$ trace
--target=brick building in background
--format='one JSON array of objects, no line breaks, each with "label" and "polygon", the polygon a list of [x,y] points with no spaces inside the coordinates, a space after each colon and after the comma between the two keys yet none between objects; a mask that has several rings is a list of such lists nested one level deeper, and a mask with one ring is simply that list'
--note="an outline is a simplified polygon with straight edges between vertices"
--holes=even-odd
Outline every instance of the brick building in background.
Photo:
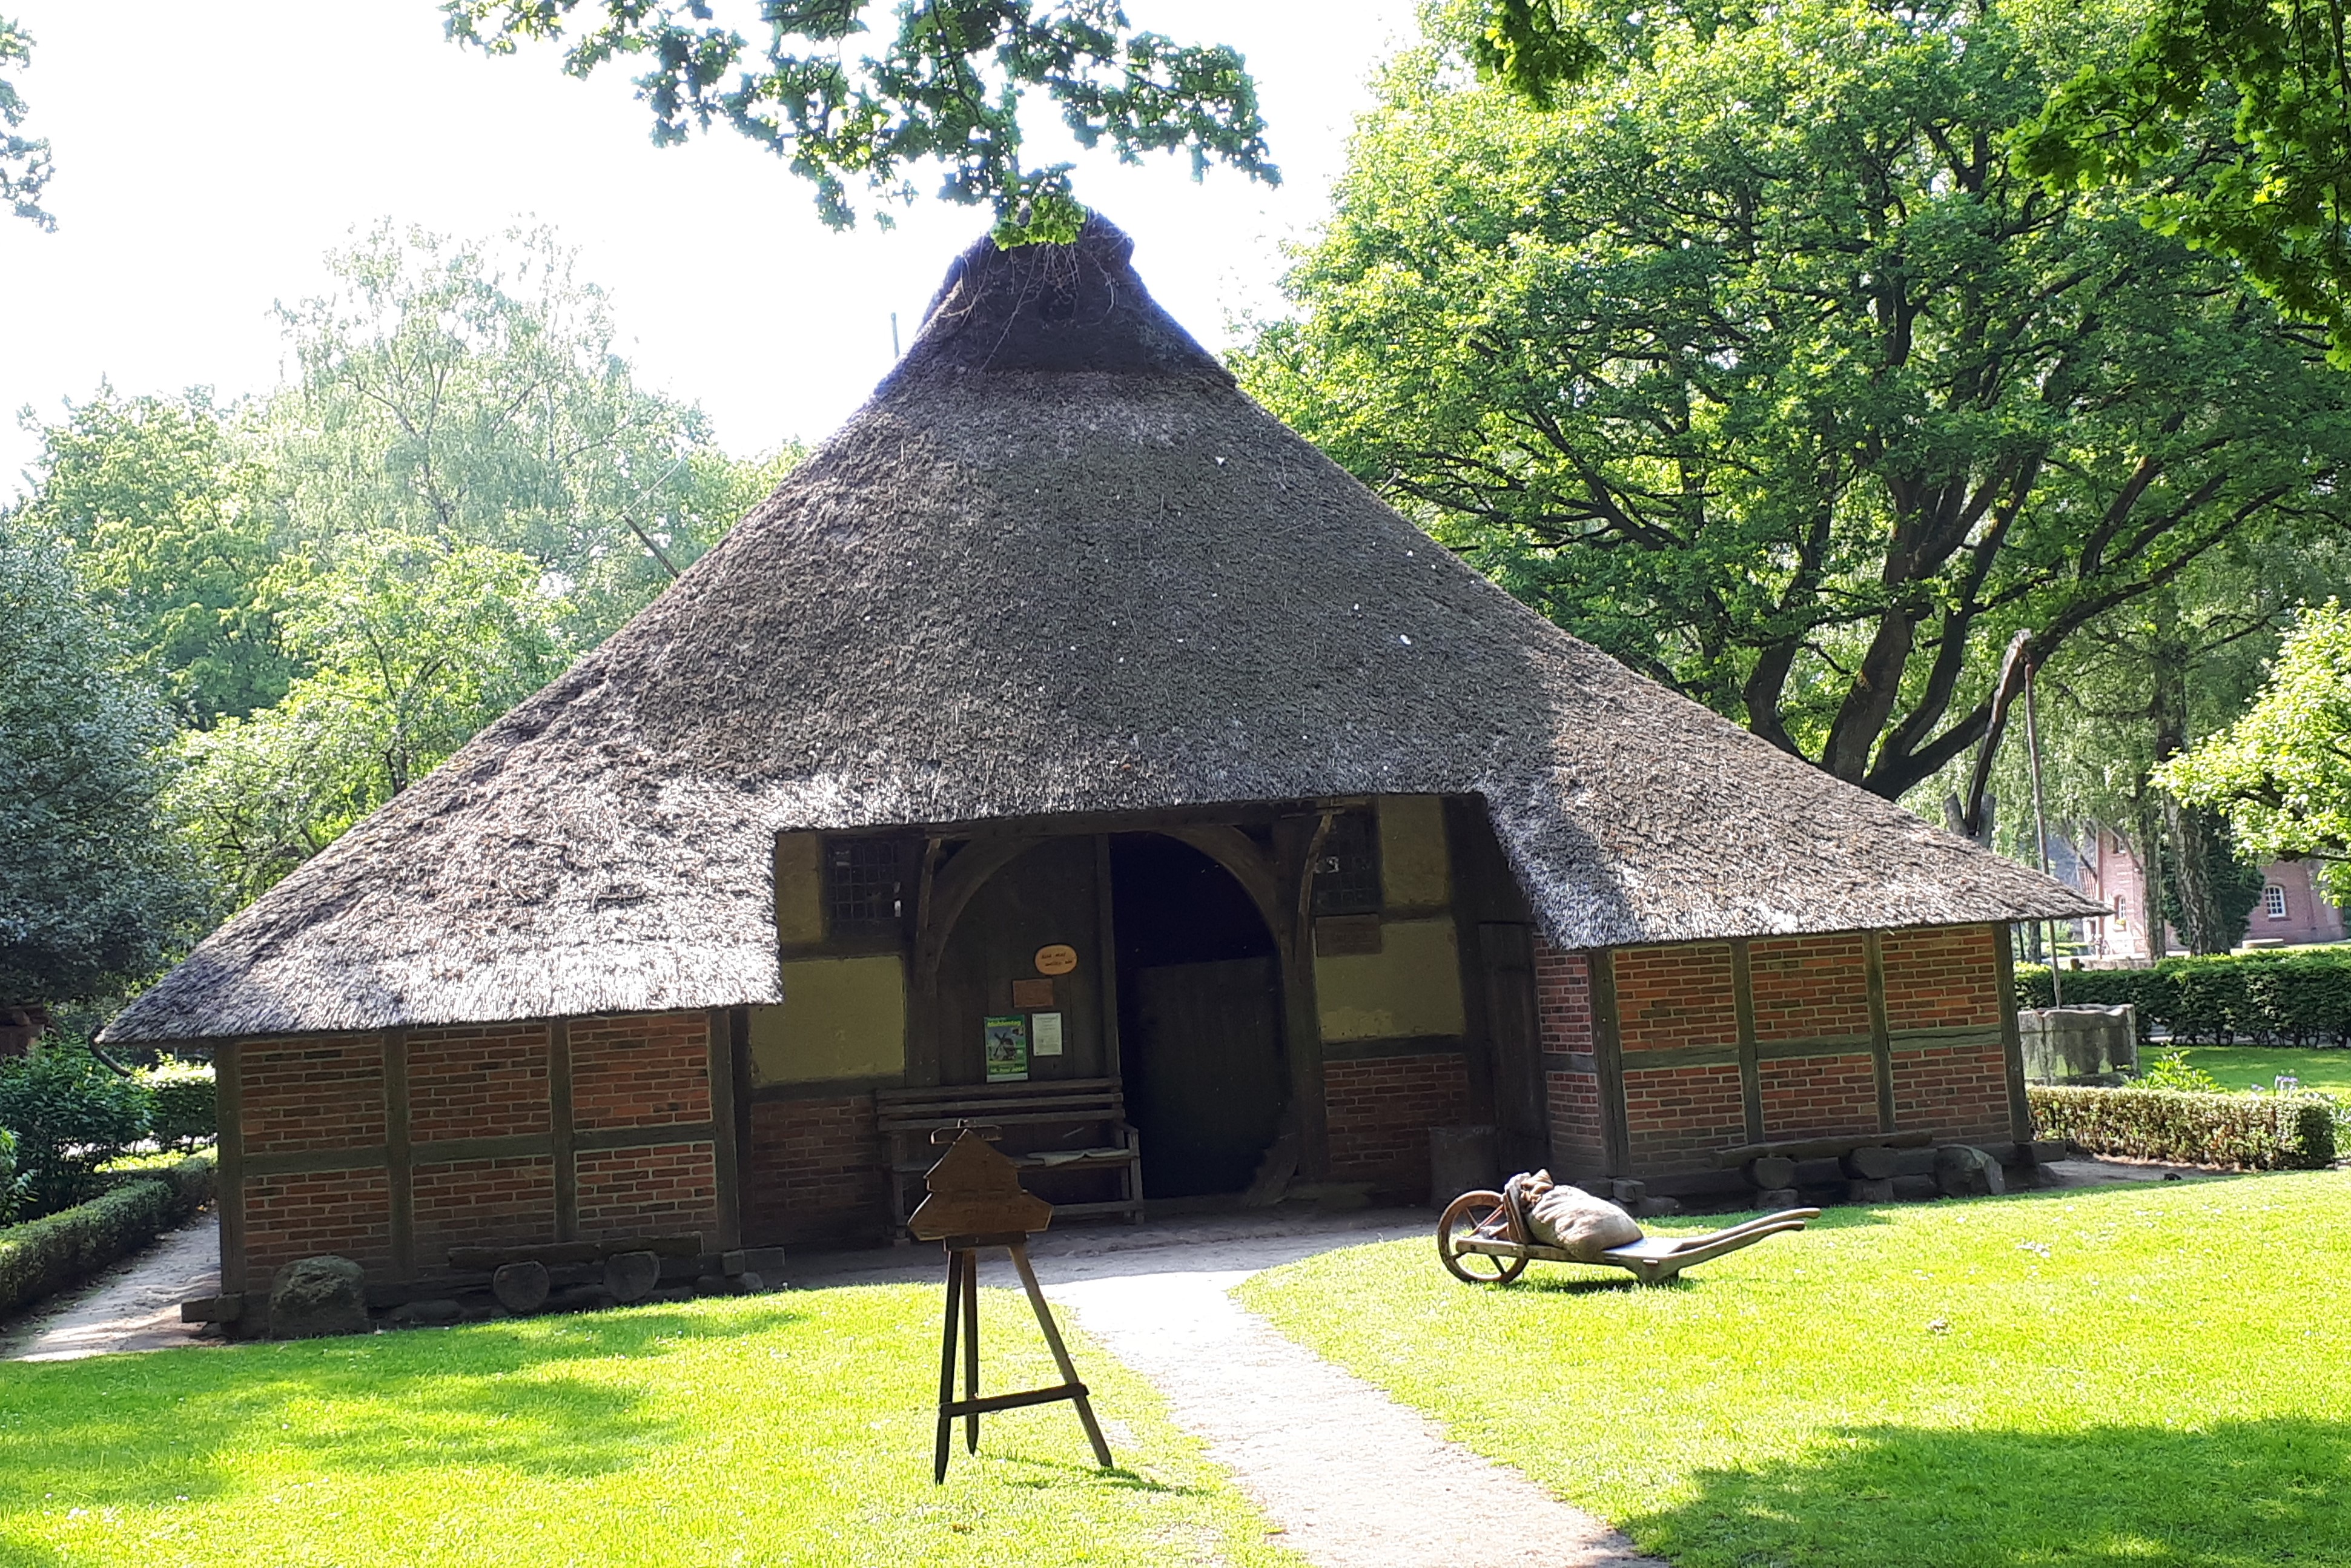
[{"label": "brick building in background", "polygon": [[[2154,917],[2148,905],[2145,874],[2133,844],[2113,830],[2095,823],[2082,835],[2052,832],[2052,864],[2055,873],[2101,906],[2101,914],[2074,922],[2080,939],[2091,956],[2113,959],[2147,959],[2183,950],[2177,932],[2165,925],[2163,947],[2158,951],[2148,939]],[[2345,911],[2327,898],[2314,861],[2272,862],[2263,866],[2264,891],[2250,913],[2241,942],[2293,945],[2341,942],[2346,936]]]},{"label": "brick building in background", "polygon": [[[1432,1126],[1495,1125],[1506,1166],[1697,1181],[1722,1148],[1770,1137],[1918,1132],[1994,1140],[2027,1137],[2010,994],[2008,923],[2095,913],[2079,894],[1837,781],[1568,637],[1463,565],[1250,402],[1141,287],[1121,235],[1096,219],[1072,246],[974,247],[953,268],[918,341],[866,407],[664,596],[596,651],[214,934],[106,1031],[111,1040],[210,1048],[220,1073],[224,1289],[234,1295],[304,1252],[346,1253],[393,1284],[431,1281],[453,1249],[697,1230],[715,1248],[882,1233],[890,1214],[875,1098],[912,1087],[1123,1095],[1149,1194],[1212,1202],[1247,1185],[1269,1149],[1290,1149],[1301,1177],[1426,1197]],[[1057,1202],[1089,1202],[1102,1173],[1049,1162],[1032,1176]]]}]

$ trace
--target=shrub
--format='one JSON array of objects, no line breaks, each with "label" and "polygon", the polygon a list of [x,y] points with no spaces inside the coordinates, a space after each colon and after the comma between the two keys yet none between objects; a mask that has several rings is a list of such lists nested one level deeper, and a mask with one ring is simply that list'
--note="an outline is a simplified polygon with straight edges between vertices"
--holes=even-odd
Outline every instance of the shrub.
[{"label": "shrub", "polygon": [[145,1245],[172,1224],[175,1201],[171,1186],[152,1179],[131,1182],[93,1200],[0,1231],[0,1314],[16,1312]]},{"label": "shrub", "polygon": [[25,1210],[34,1215],[55,1212],[88,1198],[99,1189],[96,1167],[149,1134],[148,1093],[141,1085],[109,1070],[82,1047],[68,1043],[39,1049],[22,1058],[0,1061],[0,1124],[16,1134],[20,1194]]},{"label": "shrub", "polygon": [[127,1156],[113,1163],[99,1174],[107,1191],[116,1190],[138,1181],[162,1182],[172,1192],[172,1224],[182,1223],[214,1199],[216,1186],[216,1165],[214,1151],[206,1150],[192,1155]]},{"label": "shrub", "polygon": [[2140,1074],[2136,1086],[2142,1088],[2200,1093],[2221,1093],[2227,1092],[2222,1084],[2210,1073],[2191,1064],[2184,1052],[2177,1050],[2158,1054]]},{"label": "shrub", "polygon": [[[2135,1005],[2143,1043],[2160,1029],[2180,1042],[2351,1045],[2351,950],[2326,948],[2296,953],[2272,953],[2167,958],[2149,970],[2065,970],[2062,988],[2067,1005]],[[2016,978],[2019,1007],[2052,1006],[2053,987],[2046,966],[2018,966]]]},{"label": "shrub", "polygon": [[2033,1085],[2028,1090],[2034,1118],[2043,1136],[2068,1141],[2093,1154],[2239,1169],[2324,1168],[2335,1155],[2335,1106],[2320,1095],[2204,1093],[2138,1087],[2107,1088]]},{"label": "shrub", "polygon": [[0,1224],[5,1224],[14,1213],[17,1193],[16,1145],[15,1134],[4,1127],[0,1127]]},{"label": "shrub", "polygon": [[166,1056],[152,1066],[138,1070],[133,1075],[151,1095],[152,1135],[160,1144],[187,1150],[216,1135],[215,1077],[212,1064],[186,1061]]}]

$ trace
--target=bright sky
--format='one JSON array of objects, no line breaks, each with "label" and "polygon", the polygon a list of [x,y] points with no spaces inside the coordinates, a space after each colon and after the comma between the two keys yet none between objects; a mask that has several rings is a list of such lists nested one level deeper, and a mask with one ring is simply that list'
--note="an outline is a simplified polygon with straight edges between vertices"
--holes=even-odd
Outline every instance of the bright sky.
[{"label": "bright sky", "polygon": [[[830,433],[889,367],[891,312],[907,338],[951,256],[987,225],[985,211],[930,201],[901,215],[897,230],[833,235],[814,219],[808,190],[776,159],[726,131],[657,151],[622,69],[583,84],[562,75],[551,50],[493,60],[445,42],[434,0],[242,0],[231,6],[169,0],[0,0],[35,38],[33,67],[19,78],[32,114],[24,133],[49,138],[58,171],[43,203],[59,220],[55,235],[0,216],[0,498],[16,492],[38,443],[14,418],[19,407],[53,419],[107,378],[124,393],[212,385],[224,398],[275,385],[284,348],[269,309],[322,288],[321,255],[381,216],[457,235],[491,236],[524,216],[549,223],[582,253],[578,274],[610,291],[626,350],[648,382],[703,403],[726,446],[740,454]],[[1187,42],[1227,41],[1244,52],[1258,83],[1283,186],[1270,190],[1221,168],[1195,186],[1180,154],[1123,170],[1104,152],[1080,158],[1079,194],[1136,237],[1138,267],[1165,307],[1212,347],[1225,344],[1234,317],[1278,310],[1281,246],[1319,223],[1371,70],[1414,31],[1412,0],[1127,0],[1134,23]]]}]

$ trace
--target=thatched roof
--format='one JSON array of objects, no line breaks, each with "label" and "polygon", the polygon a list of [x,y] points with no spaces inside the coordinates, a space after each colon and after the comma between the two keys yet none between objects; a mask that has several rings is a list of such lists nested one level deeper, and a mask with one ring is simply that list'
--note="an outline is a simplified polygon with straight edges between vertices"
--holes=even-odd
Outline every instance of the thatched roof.
[{"label": "thatched roof", "polygon": [[778,1001],[770,866],[776,832],[1392,792],[1480,794],[1550,939],[1563,947],[2090,914],[2079,895],[1815,770],[1566,635],[1459,562],[1260,408],[1143,289],[1123,235],[1097,220],[1074,246],[999,252],[984,241],[955,264],[913,349],[864,407],[677,584],[601,647],[218,931],[109,1030],[124,1042]]}]

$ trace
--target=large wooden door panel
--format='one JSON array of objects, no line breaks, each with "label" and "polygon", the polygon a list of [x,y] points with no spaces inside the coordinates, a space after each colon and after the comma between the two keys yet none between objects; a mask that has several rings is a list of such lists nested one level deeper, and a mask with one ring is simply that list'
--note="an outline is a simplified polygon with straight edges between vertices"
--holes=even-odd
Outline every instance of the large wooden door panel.
[{"label": "large wooden door panel", "polygon": [[1156,1197],[1238,1191],[1246,1186],[1264,1149],[1274,1139],[1285,1091],[1285,1071],[1280,1047],[1278,980],[1272,957],[1144,967],[1135,971],[1137,1036],[1124,1051],[1130,1117],[1142,1133],[1146,1192]]}]

